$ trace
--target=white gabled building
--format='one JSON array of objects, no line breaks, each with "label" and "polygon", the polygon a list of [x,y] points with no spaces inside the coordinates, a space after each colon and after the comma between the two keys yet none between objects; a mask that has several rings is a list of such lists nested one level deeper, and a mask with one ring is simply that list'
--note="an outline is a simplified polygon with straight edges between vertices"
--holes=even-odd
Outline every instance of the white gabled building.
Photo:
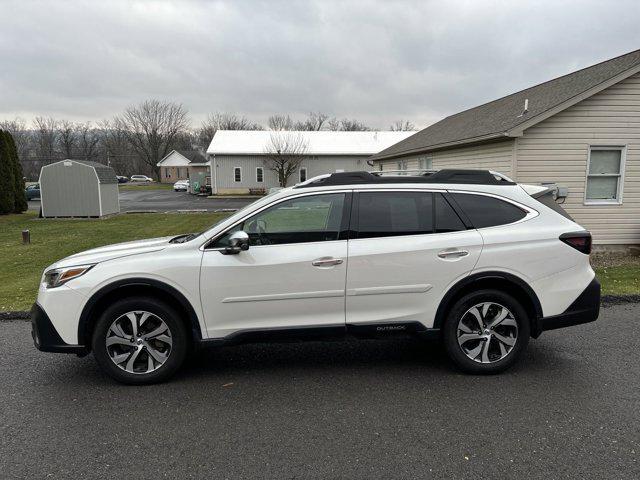
[{"label": "white gabled building", "polygon": [[416,132],[367,131],[363,132],[325,131],[268,131],[220,130],[215,133],[207,152],[211,174],[211,186],[214,194],[243,194],[260,191],[279,186],[276,173],[270,170],[266,161],[267,152],[272,148],[274,136],[295,136],[301,138],[305,146],[304,158],[296,171],[289,179],[288,186],[318,175],[340,171],[372,170],[373,168],[367,161],[370,156],[410,136]]}]

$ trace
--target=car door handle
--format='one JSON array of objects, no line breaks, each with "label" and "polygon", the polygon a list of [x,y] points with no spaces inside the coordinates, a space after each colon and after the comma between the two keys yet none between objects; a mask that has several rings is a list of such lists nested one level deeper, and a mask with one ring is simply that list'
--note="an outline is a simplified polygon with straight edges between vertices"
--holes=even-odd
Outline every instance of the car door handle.
[{"label": "car door handle", "polygon": [[451,258],[457,258],[464,257],[470,254],[469,253],[469,252],[465,250],[446,250],[442,251],[437,254],[440,258],[444,259]]},{"label": "car door handle", "polygon": [[338,265],[343,263],[343,259],[339,259],[331,257],[322,257],[317,259],[312,262],[312,265],[318,267],[326,267]]}]

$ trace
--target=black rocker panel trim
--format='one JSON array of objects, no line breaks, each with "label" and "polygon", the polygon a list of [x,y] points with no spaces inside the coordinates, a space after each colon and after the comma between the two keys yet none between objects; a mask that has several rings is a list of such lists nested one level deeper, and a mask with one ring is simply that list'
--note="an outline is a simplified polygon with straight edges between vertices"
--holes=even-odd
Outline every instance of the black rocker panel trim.
[{"label": "black rocker panel trim", "polygon": [[200,341],[200,346],[223,346],[250,343],[281,343],[336,339],[340,339],[350,336],[358,338],[384,338],[398,334],[416,335],[428,338],[438,338],[440,333],[438,329],[428,329],[419,322],[385,323],[376,322],[376,323],[316,326],[304,327],[291,327],[242,330],[221,338],[205,339]]}]

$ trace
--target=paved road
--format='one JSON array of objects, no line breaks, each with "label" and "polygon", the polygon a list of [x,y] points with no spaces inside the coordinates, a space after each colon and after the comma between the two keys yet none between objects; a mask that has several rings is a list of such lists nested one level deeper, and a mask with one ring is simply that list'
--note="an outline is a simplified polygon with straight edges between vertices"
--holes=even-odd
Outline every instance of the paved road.
[{"label": "paved road", "polygon": [[39,353],[31,346],[28,323],[19,321],[0,323],[0,477],[7,478],[525,478],[529,479],[592,478],[623,479],[640,478],[640,337],[637,329],[640,305],[622,305],[605,309],[599,322],[563,331],[548,332],[531,344],[522,363],[504,375],[485,377],[464,376],[452,370],[439,346],[410,339],[379,341],[238,346],[203,352],[171,383],[142,388],[117,385],[101,374],[92,358]]},{"label": "paved road", "polygon": [[[130,190],[120,191],[120,206],[122,212],[133,211],[143,211],[156,210],[161,212],[191,209],[204,209],[211,211],[222,209],[238,209],[252,202],[252,199],[211,199],[189,194],[185,192],[175,192],[171,190],[141,190],[140,191]],[[40,206],[40,200],[28,202],[30,210],[39,210]]]}]

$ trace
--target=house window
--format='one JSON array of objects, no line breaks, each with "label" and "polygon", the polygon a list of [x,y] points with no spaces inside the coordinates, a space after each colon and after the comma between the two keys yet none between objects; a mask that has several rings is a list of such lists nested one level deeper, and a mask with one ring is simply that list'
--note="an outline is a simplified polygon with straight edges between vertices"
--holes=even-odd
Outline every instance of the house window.
[{"label": "house window", "polygon": [[432,170],[433,168],[433,161],[431,158],[423,157],[418,159],[418,168],[421,170]]},{"label": "house window", "polygon": [[399,160],[397,163],[397,170],[399,171],[403,171],[407,170],[407,167],[408,165],[406,160]]},{"label": "house window", "polygon": [[165,168],[165,178],[171,178],[171,169],[169,168]]},{"label": "house window", "polygon": [[299,181],[301,182],[305,182],[307,179],[307,170],[305,167],[301,167],[299,171]]},{"label": "house window", "polygon": [[622,178],[624,170],[625,152],[625,147],[606,147],[591,147],[589,153],[585,194],[585,203],[622,203]]},{"label": "house window", "polygon": [[264,179],[263,176],[264,172],[263,171],[263,167],[257,167],[256,170],[256,182],[261,183],[263,183]]},{"label": "house window", "polygon": [[234,167],[234,182],[241,182],[242,180],[241,167]]}]

